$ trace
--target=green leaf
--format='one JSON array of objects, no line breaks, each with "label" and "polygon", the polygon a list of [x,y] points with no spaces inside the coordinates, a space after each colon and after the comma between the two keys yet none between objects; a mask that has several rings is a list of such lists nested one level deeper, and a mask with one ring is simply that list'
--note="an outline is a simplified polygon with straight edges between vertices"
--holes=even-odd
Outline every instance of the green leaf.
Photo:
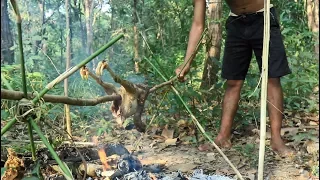
[{"label": "green leaf", "polygon": [[42,37],[37,35],[38,36],[34,36],[31,38],[35,41],[41,41],[42,39]]},{"label": "green leaf", "polygon": [[[63,172],[64,177],[68,180],[72,180],[72,177],[69,177],[66,173],[65,175],[65,171],[64,173],[61,168],[60,169],[60,165],[59,168],[62,173]],[[72,172],[71,171],[65,162],[62,162],[65,166],[67,169],[70,175],[71,174],[72,176]]]},{"label": "green leaf", "polygon": [[25,177],[21,180],[40,180],[40,178],[33,176],[29,176],[31,177]]},{"label": "green leaf", "polygon": [[1,119],[7,119],[9,116],[9,112],[6,110],[1,110]]},{"label": "green leaf", "polygon": [[6,170],[6,168],[4,167],[2,168],[1,169],[1,178],[3,176]]}]

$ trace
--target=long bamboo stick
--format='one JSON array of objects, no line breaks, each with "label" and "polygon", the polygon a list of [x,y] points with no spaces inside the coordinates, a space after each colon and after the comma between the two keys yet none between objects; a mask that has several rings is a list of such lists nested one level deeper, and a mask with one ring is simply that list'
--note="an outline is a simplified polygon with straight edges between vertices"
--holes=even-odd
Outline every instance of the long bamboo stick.
[{"label": "long bamboo stick", "polygon": [[111,46],[116,42],[123,37],[124,37],[124,34],[120,34],[110,41],[110,42],[103,46],[98,50],[87,58],[75,66],[70,69],[66,71],[60,75],[46,86],[45,89],[42,90],[37,97],[35,97],[32,101],[33,104],[36,104],[44,95],[45,94],[57,84],[64,80],[66,78],[70,76],[75,72],[81,68],[83,66],[92,60],[104,51]]},{"label": "long bamboo stick", "polygon": [[[186,103],[182,98],[180,94],[177,90],[172,84],[171,86],[172,90],[173,90],[183,104],[186,109],[190,115],[193,121],[198,128],[201,132],[211,143],[217,150],[234,171],[239,179],[244,180],[241,174],[228,158],[222,151],[215,143],[209,135],[207,134],[202,126],[192,112]],[[169,81],[167,79],[160,71],[150,60],[146,59],[146,60],[160,75],[165,81]]]},{"label": "long bamboo stick", "polygon": [[268,72],[268,61],[269,51],[270,29],[270,0],[265,0],[264,3],[264,30],[263,43],[262,64],[262,75],[261,94],[261,98],[260,103],[261,101],[260,118],[260,138],[259,155],[258,176],[258,180],[263,180],[264,162],[265,150],[266,128],[266,114],[267,104]]},{"label": "long bamboo stick", "polygon": [[70,172],[63,162],[61,160],[58,155],[54,150],[53,148],[44,135],[41,131],[39,127],[35,122],[34,120],[30,119],[29,121],[33,128],[37,133],[43,142],[50,152],[52,156],[56,161],[62,170],[65,174],[67,176],[70,178],[74,177],[70,174]]},{"label": "long bamboo stick", "polygon": [[24,54],[23,50],[22,35],[21,23],[22,21],[21,17],[17,4],[15,0],[10,0],[12,6],[15,14],[16,16],[16,22],[18,31],[18,35],[19,51],[21,67],[22,84],[22,88],[24,95],[24,97],[27,98],[27,91],[26,82],[25,67]]}]

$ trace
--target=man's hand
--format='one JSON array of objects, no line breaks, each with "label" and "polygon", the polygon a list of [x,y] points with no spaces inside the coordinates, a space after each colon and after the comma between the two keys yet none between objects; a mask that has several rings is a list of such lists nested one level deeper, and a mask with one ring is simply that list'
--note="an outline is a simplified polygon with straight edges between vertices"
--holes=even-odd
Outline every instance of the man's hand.
[{"label": "man's hand", "polygon": [[175,71],[178,79],[181,83],[182,82],[186,81],[187,78],[185,77],[190,70],[190,64],[188,63],[185,65],[184,63],[178,67]]}]

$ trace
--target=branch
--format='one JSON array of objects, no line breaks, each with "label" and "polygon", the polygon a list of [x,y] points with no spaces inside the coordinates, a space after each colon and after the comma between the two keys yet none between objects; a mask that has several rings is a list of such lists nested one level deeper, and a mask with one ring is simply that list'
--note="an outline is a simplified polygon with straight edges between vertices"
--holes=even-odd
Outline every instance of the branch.
[{"label": "branch", "polygon": [[[71,98],[66,96],[52,95],[44,95],[43,97],[44,101],[54,103],[59,103],[72,105],[81,106],[94,106],[101,103],[109,101],[120,100],[122,96],[118,95],[110,95],[99,97],[95,99],[89,99]],[[23,92],[19,91],[13,91],[2,89],[1,90],[1,99],[18,100],[19,100],[23,98]],[[28,93],[28,98],[31,99],[37,96],[35,95],[37,94],[30,93]]]},{"label": "branch", "polygon": [[118,94],[117,89],[113,84],[104,82],[100,79],[102,78],[100,78],[93,73],[88,70],[89,76],[91,76],[98,84],[102,86],[105,92],[109,95],[110,95],[114,93]]},{"label": "branch", "polygon": [[150,93],[156,91],[158,89],[164,87],[162,86],[172,85],[173,81],[177,79],[177,76],[173,77],[175,78],[170,79],[170,80],[160,84],[156,85],[149,90]]},{"label": "branch", "polygon": [[111,68],[110,68],[108,64],[106,64],[105,68],[109,73],[111,75],[115,82],[120,84],[125,88],[127,92],[134,94],[136,93],[136,89],[133,83],[127,80],[122,79],[122,78],[115,74]]}]

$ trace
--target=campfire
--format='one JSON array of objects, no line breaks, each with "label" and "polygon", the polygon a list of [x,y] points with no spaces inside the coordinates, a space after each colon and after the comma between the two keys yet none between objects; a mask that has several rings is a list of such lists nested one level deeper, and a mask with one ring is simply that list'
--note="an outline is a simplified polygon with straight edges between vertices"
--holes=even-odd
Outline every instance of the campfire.
[{"label": "campfire", "polygon": [[[94,146],[78,148],[79,151],[83,156],[86,162],[81,162],[78,152],[75,149],[75,147],[67,146],[61,147],[56,150],[63,161],[67,163],[72,171],[73,176],[74,174],[74,179],[83,179],[84,175],[86,180],[95,180],[93,179],[104,180],[106,179],[111,180],[155,180],[159,179],[164,180],[185,180],[189,179],[193,180],[198,179],[225,180],[230,180],[230,178],[223,176],[216,176],[218,175],[211,176],[205,175],[202,170],[195,170],[192,175],[186,176],[179,171],[168,174],[164,171],[166,170],[165,163],[167,162],[152,162],[140,159],[134,153],[130,153],[122,144],[99,144],[96,138],[94,141]],[[7,171],[2,177],[3,180],[9,180],[20,179],[22,173],[26,173],[26,169],[32,169],[35,165],[27,154],[21,155],[14,153],[12,149],[8,149],[8,157],[5,164],[6,168],[14,167],[14,170]],[[44,167],[42,174],[47,174],[45,179],[56,180],[65,179],[61,171],[55,163],[50,154],[46,149],[42,149],[37,152],[42,167]]]}]

